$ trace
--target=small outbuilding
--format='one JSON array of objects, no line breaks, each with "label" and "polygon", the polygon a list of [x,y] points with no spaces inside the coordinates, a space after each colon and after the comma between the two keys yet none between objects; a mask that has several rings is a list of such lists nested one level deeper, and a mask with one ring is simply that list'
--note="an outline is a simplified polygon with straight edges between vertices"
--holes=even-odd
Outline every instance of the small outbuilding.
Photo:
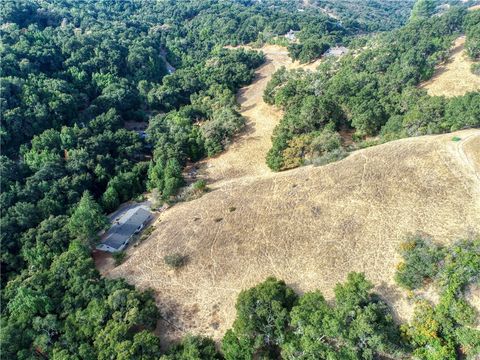
[{"label": "small outbuilding", "polygon": [[325,56],[331,56],[338,57],[347,54],[349,50],[346,47],[342,46],[334,46],[336,47],[331,47],[325,54]]},{"label": "small outbuilding", "polygon": [[110,253],[121,251],[127,246],[134,235],[141,231],[152,218],[152,214],[146,207],[138,206],[127,211],[114,220],[112,226],[104,235],[101,242],[96,248],[103,251],[112,252]]},{"label": "small outbuilding", "polygon": [[291,29],[290,28],[289,32],[287,32],[284,36],[287,40],[291,41],[295,41],[296,39],[296,35],[297,31],[295,31]]}]

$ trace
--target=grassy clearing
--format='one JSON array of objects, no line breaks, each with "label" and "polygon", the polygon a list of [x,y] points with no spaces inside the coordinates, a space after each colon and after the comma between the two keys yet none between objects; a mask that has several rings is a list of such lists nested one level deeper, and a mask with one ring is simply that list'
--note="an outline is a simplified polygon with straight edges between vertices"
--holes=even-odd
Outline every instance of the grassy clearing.
[{"label": "grassy clearing", "polygon": [[476,75],[472,72],[472,66],[474,62],[470,60],[466,54],[464,49],[465,37],[463,36],[456,40],[451,52],[451,55],[448,61],[438,67],[432,79],[420,85],[420,87],[426,89],[429,95],[451,97],[464,95],[468,92],[480,90],[480,76]]}]

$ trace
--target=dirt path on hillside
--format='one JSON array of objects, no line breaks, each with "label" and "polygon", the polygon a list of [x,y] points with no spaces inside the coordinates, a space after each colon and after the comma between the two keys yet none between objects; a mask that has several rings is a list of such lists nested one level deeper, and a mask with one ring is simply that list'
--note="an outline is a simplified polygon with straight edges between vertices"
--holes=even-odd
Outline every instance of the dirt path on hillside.
[{"label": "dirt path on hillside", "polygon": [[474,63],[468,57],[465,50],[465,35],[456,39],[449,58],[446,62],[437,66],[435,73],[431,79],[421,84],[420,88],[425,88],[430,96],[444,96],[448,97],[461,96],[468,92],[480,90],[480,76],[474,75],[471,71],[471,65]]},{"label": "dirt path on hillside", "polygon": [[319,61],[304,65],[291,61],[286,48],[275,45],[266,45],[259,49],[266,55],[266,62],[256,70],[256,76],[252,84],[241,89],[237,95],[237,101],[241,108],[240,112],[246,121],[246,126],[243,132],[234,139],[226,151],[214,158],[207,159],[199,163],[200,169],[200,176],[206,178],[213,188],[217,188],[226,181],[247,176],[256,176],[271,173],[265,161],[266,155],[271,146],[271,138],[274,129],[282,117],[282,111],[274,108],[263,101],[263,93],[266,86],[275,71],[284,66],[288,69],[301,68],[314,70]]}]

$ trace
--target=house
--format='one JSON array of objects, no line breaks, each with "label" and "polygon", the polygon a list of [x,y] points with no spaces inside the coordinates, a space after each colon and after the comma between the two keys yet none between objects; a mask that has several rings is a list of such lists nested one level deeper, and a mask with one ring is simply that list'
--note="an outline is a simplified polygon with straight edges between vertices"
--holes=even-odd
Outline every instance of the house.
[{"label": "house", "polygon": [[111,227],[103,236],[100,244],[96,248],[103,251],[112,252],[110,253],[121,251],[126,247],[134,235],[141,231],[152,218],[152,213],[144,206],[137,206],[125,212],[115,219]]},{"label": "house", "polygon": [[330,48],[325,54],[325,56],[334,56],[336,57],[341,56],[347,54],[349,50],[346,47],[342,46],[337,46]]},{"label": "house", "polygon": [[296,39],[296,35],[297,31],[294,31],[290,29],[289,32],[287,32],[284,36],[287,40],[291,41],[295,41]]}]

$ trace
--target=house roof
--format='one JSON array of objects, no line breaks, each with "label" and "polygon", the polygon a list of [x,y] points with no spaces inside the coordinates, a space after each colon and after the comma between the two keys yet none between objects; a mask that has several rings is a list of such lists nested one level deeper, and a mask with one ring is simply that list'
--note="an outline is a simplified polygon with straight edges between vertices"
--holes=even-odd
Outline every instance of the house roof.
[{"label": "house roof", "polygon": [[138,228],[148,220],[152,213],[146,209],[142,207],[138,207],[129,210],[123,214],[120,218],[116,219],[111,228],[106,233],[102,243],[111,247],[115,249],[119,249],[135,232]]},{"label": "house roof", "polygon": [[339,56],[347,53],[349,49],[343,46],[336,46],[331,48],[327,51],[326,55],[335,56]]}]

